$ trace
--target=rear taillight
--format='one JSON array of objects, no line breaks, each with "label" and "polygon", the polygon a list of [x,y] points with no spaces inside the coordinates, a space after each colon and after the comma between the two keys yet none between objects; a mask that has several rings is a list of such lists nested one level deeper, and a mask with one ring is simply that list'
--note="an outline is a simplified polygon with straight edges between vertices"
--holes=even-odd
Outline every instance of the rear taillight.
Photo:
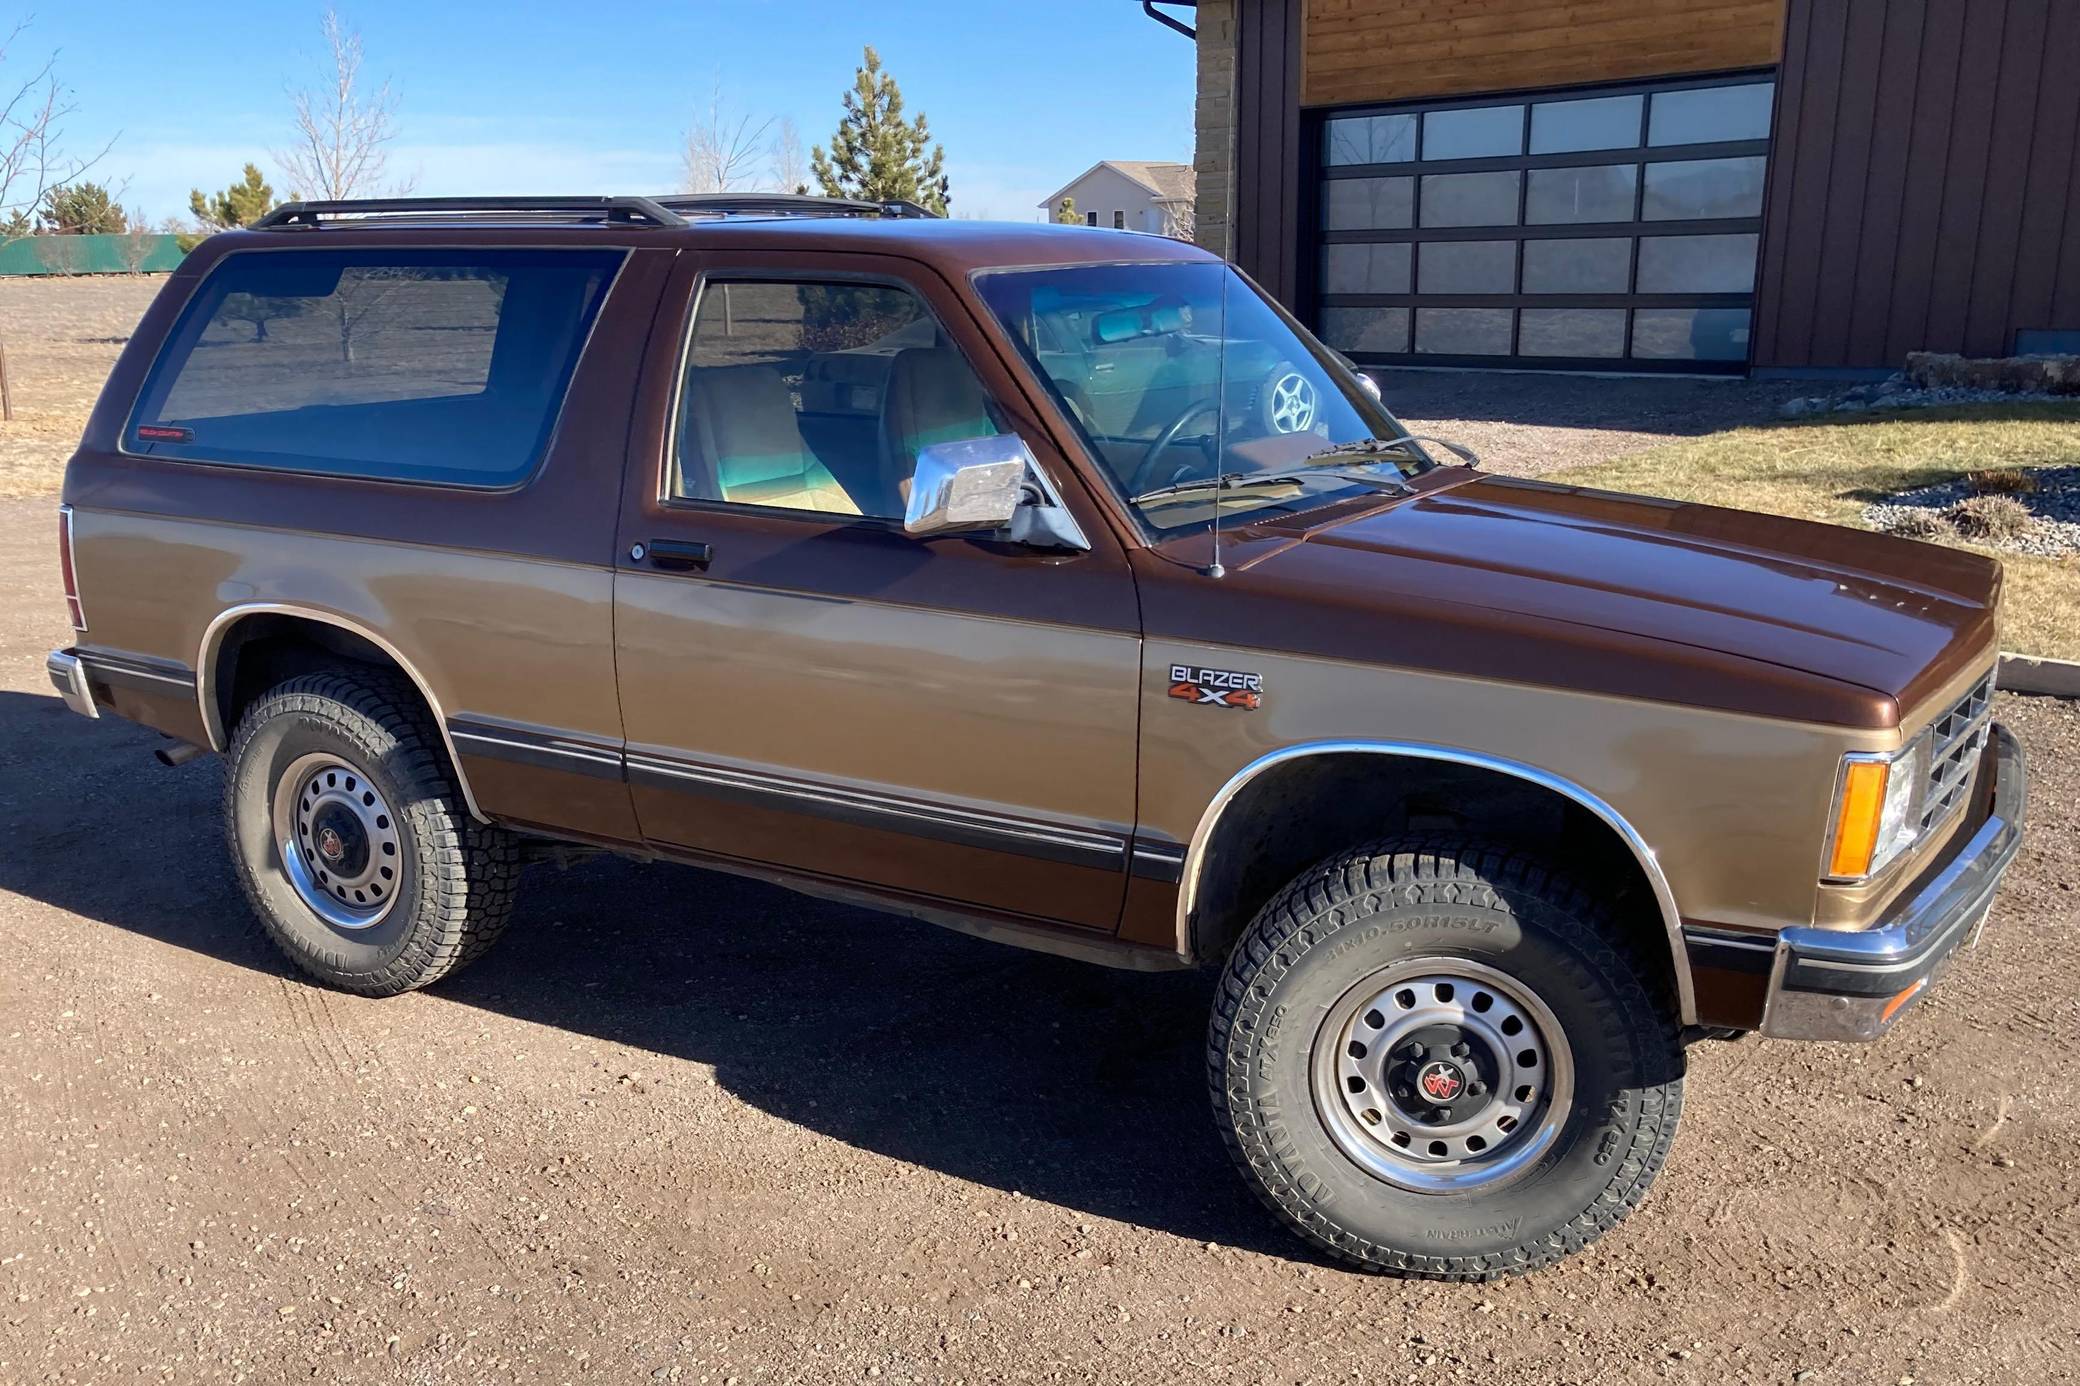
[{"label": "rear taillight", "polygon": [[87,629],[78,589],[73,547],[73,512],[69,504],[59,507],[59,554],[64,588],[71,624],[76,632],[84,633]]}]

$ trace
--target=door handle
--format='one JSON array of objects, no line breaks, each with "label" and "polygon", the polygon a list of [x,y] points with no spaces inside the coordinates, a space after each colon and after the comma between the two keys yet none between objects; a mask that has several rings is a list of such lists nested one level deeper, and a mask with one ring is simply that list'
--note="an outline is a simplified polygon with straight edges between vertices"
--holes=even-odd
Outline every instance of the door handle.
[{"label": "door handle", "polygon": [[647,557],[651,566],[661,569],[681,571],[706,571],[712,560],[712,546],[706,542],[667,540],[652,540],[647,547]]}]

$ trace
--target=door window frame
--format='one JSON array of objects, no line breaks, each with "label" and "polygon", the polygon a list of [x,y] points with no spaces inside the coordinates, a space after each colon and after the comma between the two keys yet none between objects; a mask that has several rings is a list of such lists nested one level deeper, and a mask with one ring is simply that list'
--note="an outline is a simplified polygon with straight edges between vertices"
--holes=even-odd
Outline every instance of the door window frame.
[{"label": "door window frame", "polygon": [[[639,381],[631,415],[631,455],[623,511],[624,530],[645,510],[658,518],[704,516],[754,522],[785,520],[820,532],[893,534],[920,545],[950,542],[909,536],[901,518],[854,515],[673,495],[672,486],[685,382],[702,296],[713,281],[739,281],[812,284],[859,283],[900,289],[916,299],[971,370],[985,399],[1008,434],[1024,441],[1042,492],[1065,511],[1089,547],[1083,557],[1122,556],[1127,536],[1139,533],[1131,518],[1113,509],[1113,497],[1078,474],[1073,450],[1081,440],[1060,435],[1047,421],[1017,352],[994,337],[991,321],[963,300],[963,292],[926,265],[894,264],[885,269],[864,267],[859,261],[891,262],[893,257],[870,251],[786,251],[759,245],[736,251],[700,249],[665,288],[645,378],[665,373],[661,400]],[[996,372],[1016,395],[994,386],[977,351],[988,351]],[[667,333],[678,338],[666,364],[654,347]],[[629,538],[623,534],[616,563],[627,562]],[[826,257],[846,263],[803,265]],[[961,312],[967,333],[948,315]],[[654,456],[643,436],[655,437]],[[682,324],[670,319],[683,311]]]}]

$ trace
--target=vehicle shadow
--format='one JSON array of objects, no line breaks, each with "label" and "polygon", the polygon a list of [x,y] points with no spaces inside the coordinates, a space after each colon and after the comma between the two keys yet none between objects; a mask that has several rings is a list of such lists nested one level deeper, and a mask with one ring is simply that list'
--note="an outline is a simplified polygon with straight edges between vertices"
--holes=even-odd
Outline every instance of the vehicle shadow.
[{"label": "vehicle shadow", "polygon": [[[1228,1163],[1208,1112],[1202,1050],[1211,979],[1199,974],[1132,975],[984,943],[920,923],[822,902],[724,874],[598,858],[569,868],[534,867],[509,934],[485,957],[430,996],[714,1067],[718,1083],[748,1103],[848,1144],[982,1185],[1187,1237],[1311,1260],[1255,1203]],[[0,890],[270,976],[294,975],[252,923],[223,854],[217,760],[166,771],[148,757],[157,735],[121,721],[86,722],[52,698],[0,690]]]}]

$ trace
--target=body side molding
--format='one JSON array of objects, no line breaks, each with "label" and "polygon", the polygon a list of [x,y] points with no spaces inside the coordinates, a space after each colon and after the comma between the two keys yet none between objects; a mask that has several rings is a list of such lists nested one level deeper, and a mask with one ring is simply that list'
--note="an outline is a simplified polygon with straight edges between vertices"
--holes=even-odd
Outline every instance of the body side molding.
[{"label": "body side molding", "polygon": [[1188,956],[1193,952],[1191,926],[1205,853],[1226,807],[1256,777],[1275,766],[1306,757],[1339,754],[1365,754],[1451,763],[1495,771],[1553,791],[1592,813],[1621,837],[1645,874],[1661,914],[1678,997],[1681,1024],[1696,1024],[1696,1003],[1679,912],[1673,893],[1654,853],[1641,834],[1608,803],[1581,786],[1535,766],[1467,750],[1425,743],[1384,741],[1320,741],[1294,744],[1262,755],[1239,770],[1215,794],[1195,827],[1183,864],[1176,923],[1178,951]]},{"label": "body side molding", "polygon": [[437,726],[466,805],[472,817],[487,824],[492,821],[478,805],[466,775],[441,702],[420,672],[389,640],[360,623],[334,612],[286,602],[247,602],[227,608],[211,620],[202,638],[195,667],[195,688],[201,716],[211,751],[224,752],[229,741],[215,702],[215,665],[225,634],[243,617],[270,614],[297,617],[333,626],[365,639],[383,651],[405,673],[425,700]]}]

